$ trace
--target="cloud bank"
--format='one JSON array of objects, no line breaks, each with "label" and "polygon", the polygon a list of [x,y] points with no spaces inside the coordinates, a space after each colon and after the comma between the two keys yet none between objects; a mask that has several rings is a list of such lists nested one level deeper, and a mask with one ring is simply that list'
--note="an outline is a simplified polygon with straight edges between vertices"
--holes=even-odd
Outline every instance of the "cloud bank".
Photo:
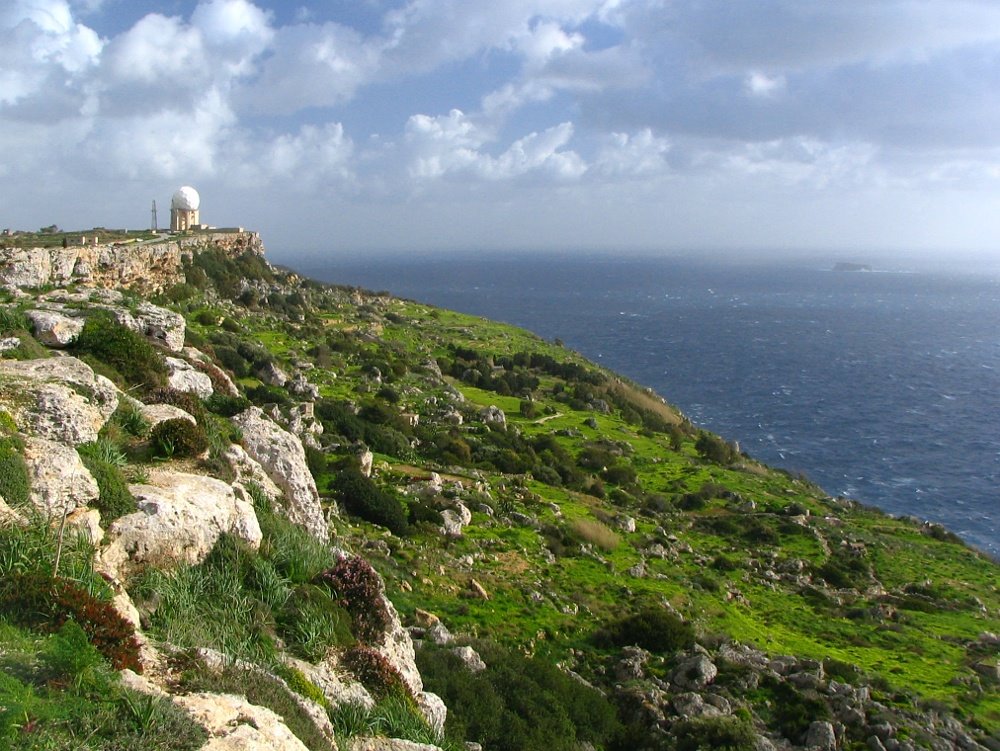
[{"label": "cloud bank", "polygon": [[500,0],[494,3],[435,0],[360,3],[337,12],[319,1],[296,7],[250,0],[202,0],[180,16],[152,2],[9,0],[0,11],[0,148],[0,226],[31,228],[45,224],[142,226],[152,197],[164,200],[179,183],[193,183],[202,191],[208,222],[259,226],[279,247],[343,252],[442,248],[668,249],[673,248],[951,248],[997,251],[1000,239],[1000,5],[977,0],[822,0],[806,4],[792,0]]}]

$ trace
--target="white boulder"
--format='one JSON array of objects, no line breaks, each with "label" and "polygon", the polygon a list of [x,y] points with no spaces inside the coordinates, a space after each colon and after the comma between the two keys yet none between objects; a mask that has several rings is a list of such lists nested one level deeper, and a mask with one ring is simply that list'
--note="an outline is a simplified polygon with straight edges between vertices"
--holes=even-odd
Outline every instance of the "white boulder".
[{"label": "white boulder", "polygon": [[11,388],[0,388],[0,408],[10,413],[22,432],[61,443],[73,445],[96,440],[98,433],[118,405],[118,391],[112,383],[102,376],[96,375],[88,365],[73,357],[53,357],[23,361],[0,361],[0,385],[8,384]]},{"label": "white boulder", "polygon": [[74,341],[78,337],[84,326],[84,320],[68,316],[62,313],[46,310],[30,310],[25,314],[32,326],[32,331],[35,337],[44,345],[55,348],[64,348]]},{"label": "white boulder", "polygon": [[247,454],[261,465],[273,482],[282,490],[285,512],[290,520],[304,527],[320,540],[326,541],[329,536],[329,530],[320,502],[315,482],[308,468],[301,440],[266,417],[260,408],[252,407],[233,418],[233,422],[242,432],[242,442]]},{"label": "white boulder", "polygon": [[152,404],[148,405],[142,404],[139,408],[140,413],[151,428],[162,422],[172,419],[185,419],[194,424],[197,422],[195,418],[183,409],[169,404]]},{"label": "white boulder", "polygon": [[195,693],[174,697],[173,701],[190,713],[195,720],[207,730],[211,738],[199,751],[308,751],[307,747],[288,728],[281,717],[268,708],[252,704],[242,697],[229,694]]},{"label": "white boulder", "polygon": [[44,515],[54,517],[88,506],[99,498],[99,489],[96,481],[87,469],[74,448],[51,440],[29,436],[25,439],[24,458],[30,481],[30,499],[33,506]]},{"label": "white boulder", "polygon": [[139,564],[154,564],[161,567],[173,564],[196,564],[204,560],[222,533],[230,533],[242,539],[255,549],[260,545],[262,534],[255,514],[248,502],[237,499],[231,487],[222,481],[204,476],[161,470],[152,473],[147,484],[131,485],[130,490],[137,499],[139,510],[116,520],[108,531],[109,544],[101,551],[101,562],[106,570],[116,576]]},{"label": "white boulder", "polygon": [[173,357],[164,358],[168,371],[168,383],[170,387],[178,391],[192,393],[203,399],[207,398],[213,394],[212,380],[207,374],[202,372],[185,360]]}]

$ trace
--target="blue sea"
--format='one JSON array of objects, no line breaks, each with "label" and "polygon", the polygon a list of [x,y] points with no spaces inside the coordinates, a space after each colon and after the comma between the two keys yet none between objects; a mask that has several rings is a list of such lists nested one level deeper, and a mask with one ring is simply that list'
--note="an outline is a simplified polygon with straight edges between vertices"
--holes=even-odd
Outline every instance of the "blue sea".
[{"label": "blue sea", "polygon": [[696,423],[739,443],[743,450],[768,464],[803,473],[833,495],[847,496],[894,513],[940,522],[997,558],[1000,550],[1000,275],[896,269],[840,272],[815,262],[715,263],[700,260],[520,254],[296,261],[297,270],[324,281],[373,289],[522,326],[550,340],[557,338],[587,357],[656,390]]}]

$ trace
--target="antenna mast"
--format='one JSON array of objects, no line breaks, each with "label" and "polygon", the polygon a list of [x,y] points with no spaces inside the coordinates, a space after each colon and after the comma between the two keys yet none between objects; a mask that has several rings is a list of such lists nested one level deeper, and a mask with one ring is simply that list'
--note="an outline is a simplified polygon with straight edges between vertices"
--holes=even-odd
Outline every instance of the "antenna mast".
[{"label": "antenna mast", "polygon": [[151,230],[156,233],[158,230],[157,211],[155,199],[152,201],[151,218]]}]

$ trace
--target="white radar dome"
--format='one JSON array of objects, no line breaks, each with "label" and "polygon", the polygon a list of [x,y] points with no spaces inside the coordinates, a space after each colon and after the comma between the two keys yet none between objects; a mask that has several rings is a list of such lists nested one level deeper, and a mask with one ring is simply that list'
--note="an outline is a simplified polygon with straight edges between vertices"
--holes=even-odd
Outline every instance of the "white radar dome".
[{"label": "white radar dome", "polygon": [[185,210],[198,210],[200,203],[200,197],[197,191],[193,188],[189,186],[185,186],[178,189],[173,195],[171,201],[171,208]]}]

